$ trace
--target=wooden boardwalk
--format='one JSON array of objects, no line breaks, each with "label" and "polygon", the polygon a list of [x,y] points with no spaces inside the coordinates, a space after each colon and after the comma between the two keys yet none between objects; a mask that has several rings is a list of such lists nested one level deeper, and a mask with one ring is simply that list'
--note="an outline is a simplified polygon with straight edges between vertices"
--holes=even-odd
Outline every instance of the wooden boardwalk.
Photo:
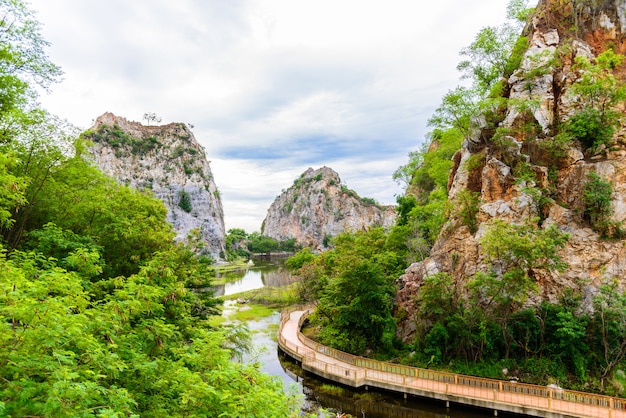
[{"label": "wooden boardwalk", "polygon": [[578,417],[607,418],[626,418],[626,399],[617,398],[534,385],[489,379],[485,379],[399,365],[372,360],[342,352],[317,343],[304,336],[300,331],[303,321],[310,312],[310,307],[295,307],[282,312],[278,338],[279,347],[291,357],[302,363],[303,369],[324,378],[353,387],[379,388],[405,394],[437,399],[450,403],[465,404],[492,410],[496,416],[499,411],[549,418]]}]

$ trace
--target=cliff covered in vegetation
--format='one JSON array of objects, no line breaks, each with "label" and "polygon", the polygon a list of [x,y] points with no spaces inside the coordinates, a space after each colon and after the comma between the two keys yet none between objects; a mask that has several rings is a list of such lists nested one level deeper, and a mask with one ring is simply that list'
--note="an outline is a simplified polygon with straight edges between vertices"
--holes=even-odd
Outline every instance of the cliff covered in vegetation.
[{"label": "cliff covered in vegetation", "polygon": [[[478,272],[493,273],[501,277],[513,268],[518,268],[538,287],[528,286],[530,298],[518,301],[558,301],[565,289],[573,289],[582,296],[584,305],[590,308],[592,297],[606,281],[616,279],[622,288],[626,283],[626,254],[623,223],[626,218],[626,131],[624,127],[624,63],[620,53],[626,52],[626,3],[618,1],[590,2],[565,2],[543,0],[533,13],[508,62],[516,61],[513,71],[492,82],[490,91],[468,123],[463,147],[454,156],[448,187],[448,198],[454,208],[426,259],[413,264],[402,278],[397,300],[410,317],[415,314],[411,304],[426,277],[439,272],[449,273],[457,280],[460,291]],[[508,231],[517,242],[528,237],[541,253],[542,234],[550,230],[568,234],[551,261],[539,254],[531,261],[509,248],[498,248],[496,254],[490,252],[493,237],[490,233],[498,222],[527,227],[525,231],[514,228]],[[411,338],[416,328],[408,321],[404,321],[400,334],[405,340]]]},{"label": "cliff covered in vegetation", "polygon": [[199,238],[206,246],[203,251],[210,253],[215,260],[224,252],[225,233],[223,209],[219,193],[203,149],[196,140],[193,134],[185,124],[175,123],[159,126],[143,125],[109,113],[106,113],[96,119],[94,126],[82,135],[91,141],[90,150],[99,168],[122,183],[141,190],[151,190],[157,198],[163,201],[168,211],[167,219],[175,228],[177,240],[184,240],[192,230],[199,230]]},{"label": "cliff covered in vegetation", "polygon": [[395,212],[392,206],[380,206],[372,199],[362,198],[342,184],[338,174],[327,166],[316,170],[309,168],[286,190],[281,193],[271,205],[263,223],[262,234],[280,241],[295,238],[299,244],[321,250],[328,245],[329,239],[346,230],[355,232],[369,229],[374,226],[390,227],[395,222]]}]

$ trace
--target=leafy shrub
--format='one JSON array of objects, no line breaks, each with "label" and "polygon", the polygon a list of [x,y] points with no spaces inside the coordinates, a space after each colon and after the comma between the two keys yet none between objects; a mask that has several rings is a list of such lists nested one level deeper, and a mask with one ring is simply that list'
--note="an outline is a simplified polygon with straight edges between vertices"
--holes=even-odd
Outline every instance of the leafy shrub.
[{"label": "leafy shrub", "polygon": [[585,206],[584,213],[592,226],[595,230],[612,215],[611,200],[613,192],[612,186],[610,182],[594,172],[590,172],[587,176],[587,181],[584,187],[583,196],[583,201]]},{"label": "leafy shrub", "polygon": [[184,190],[181,190],[180,195],[179,204],[178,202],[179,207],[185,211],[185,212],[190,213],[192,210],[192,205],[191,201],[190,194]]},{"label": "leafy shrub", "polygon": [[609,143],[614,133],[615,127],[615,122],[611,122],[611,120],[607,120],[607,115],[603,114],[600,110],[593,108],[586,108],[573,115],[566,123],[566,131],[581,142],[585,148],[589,148],[596,147],[601,144],[605,144]]},{"label": "leafy shrub", "polygon": [[616,106],[626,101],[626,85],[614,75],[614,70],[624,62],[624,56],[616,53],[609,49],[596,57],[595,62],[591,63],[585,56],[577,56],[575,60],[574,69],[579,71],[582,76],[569,88],[569,94],[573,95],[579,109],[565,125],[566,130],[583,143],[586,147],[590,147],[609,143],[615,130],[623,119],[623,114],[615,110]]},{"label": "leafy shrub", "polygon": [[361,200],[361,202],[369,205],[378,205],[378,203],[374,198],[366,197],[362,197]]},{"label": "leafy shrub", "polygon": [[479,211],[480,199],[480,193],[467,190],[463,190],[457,194],[455,215],[459,217],[463,225],[467,225],[472,234],[476,232],[478,224],[477,215]]},{"label": "leafy shrub", "polygon": [[295,271],[300,269],[303,265],[312,261],[315,257],[315,256],[308,247],[303,249],[287,259],[285,263],[286,266]]}]

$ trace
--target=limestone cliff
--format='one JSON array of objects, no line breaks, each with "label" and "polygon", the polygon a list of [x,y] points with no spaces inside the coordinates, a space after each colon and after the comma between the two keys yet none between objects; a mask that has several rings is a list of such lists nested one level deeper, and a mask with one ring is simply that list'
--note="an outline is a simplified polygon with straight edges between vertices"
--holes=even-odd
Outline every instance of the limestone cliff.
[{"label": "limestone cliff", "polygon": [[309,168],[286,190],[281,193],[270,206],[262,228],[262,234],[280,240],[295,238],[298,243],[318,249],[324,248],[327,239],[346,230],[355,231],[365,230],[374,226],[390,227],[395,221],[395,212],[392,206],[381,206],[369,199],[360,198],[356,193],[342,184],[338,174],[327,166],[316,170]]},{"label": "limestone cliff", "polygon": [[[580,109],[582,99],[569,90],[583,75],[574,64],[576,57],[585,56],[594,64],[596,57],[609,48],[620,54],[626,53],[626,0],[584,2],[541,0],[524,31],[530,42],[519,68],[503,82],[506,105],[487,114],[475,115],[473,133],[466,138],[461,150],[453,157],[454,165],[449,182],[449,198],[452,204],[462,191],[476,192],[480,198],[475,231],[453,216],[443,228],[428,258],[410,266],[399,281],[398,306],[404,310],[407,319],[400,324],[399,335],[408,342],[414,333],[415,298],[425,277],[436,272],[450,272],[461,287],[478,271],[487,271],[488,267],[479,242],[491,220],[495,218],[518,224],[531,222],[539,228],[554,225],[571,236],[561,254],[568,267],[561,273],[536,269],[531,272],[540,289],[539,293],[531,296],[531,302],[542,300],[556,301],[564,288],[574,288],[588,302],[602,281],[608,278],[616,278],[626,287],[626,243],[621,232],[608,239],[593,227],[585,214],[584,189],[590,172],[594,172],[610,183],[614,191],[611,201],[612,214],[609,224],[619,226],[626,218],[626,129],[618,127],[609,144],[587,147],[578,140],[563,144],[558,143],[560,127]],[[625,69],[623,65],[614,69],[615,77],[624,82]],[[533,103],[524,108],[520,103]]]},{"label": "limestone cliff", "polygon": [[163,201],[168,211],[167,219],[175,228],[177,241],[185,239],[190,231],[198,228],[202,242],[206,242],[206,250],[216,260],[224,249],[225,232],[223,210],[219,193],[203,148],[185,124],[175,123],[159,126],[148,126],[116,116],[111,113],[106,113],[96,119],[94,126],[82,135],[93,142],[90,148],[96,163],[102,171],[115,178],[121,183],[142,190],[151,190],[155,196]]}]

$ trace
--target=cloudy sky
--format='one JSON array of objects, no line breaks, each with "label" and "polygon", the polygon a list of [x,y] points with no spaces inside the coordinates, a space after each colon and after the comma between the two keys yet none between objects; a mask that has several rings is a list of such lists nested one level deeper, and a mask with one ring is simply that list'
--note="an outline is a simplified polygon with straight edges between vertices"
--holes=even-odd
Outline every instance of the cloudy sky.
[{"label": "cloudy sky", "polygon": [[391,178],[395,168],[407,162],[407,153],[419,147],[428,131],[426,123],[444,94],[460,82],[456,68],[460,49],[468,45],[481,27],[503,23],[508,0],[88,0],[30,0],[45,37],[52,44],[48,54],[64,71],[64,80],[40,98],[44,108],[84,129],[98,116],[106,111],[140,122],[145,112],[155,112],[164,122],[192,123],[197,140],[204,146],[223,200],[226,227],[258,231],[272,200],[308,167],[329,166],[338,172],[343,182],[362,196],[373,197],[382,203],[393,204],[401,189]]}]

